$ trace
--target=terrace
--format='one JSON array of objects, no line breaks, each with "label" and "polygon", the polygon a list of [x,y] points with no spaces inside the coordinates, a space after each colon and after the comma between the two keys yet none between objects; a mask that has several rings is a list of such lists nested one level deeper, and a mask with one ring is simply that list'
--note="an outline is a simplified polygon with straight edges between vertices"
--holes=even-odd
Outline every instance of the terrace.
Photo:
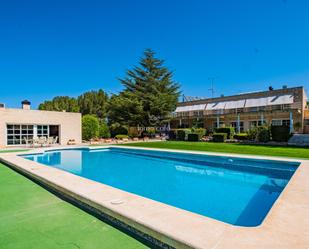
[{"label": "terrace", "polygon": [[[17,157],[15,153],[7,153],[0,156],[5,163],[21,172],[51,188],[65,196],[73,196],[84,207],[91,206],[100,212],[106,213],[150,236],[154,239],[178,248],[230,248],[231,243],[238,248],[301,248],[305,245],[309,245],[307,230],[308,226],[308,213],[309,187],[306,180],[309,174],[308,161],[296,159],[301,164],[265,220],[260,226],[251,228],[234,226],[211,219],[145,198],[125,192],[97,182],[90,181],[84,178]],[[48,239],[42,237],[41,243],[48,245],[50,239],[56,243],[75,243],[84,248],[83,243],[87,243],[88,239],[84,228],[93,230],[93,225],[80,226],[77,222],[83,222],[85,218],[76,218],[69,213],[76,212],[81,216],[86,216],[91,220],[91,216],[71,205],[61,200],[61,205],[70,207],[68,213],[57,209],[49,211],[42,205],[43,213],[30,211],[27,216],[47,226],[48,222],[44,219],[63,220],[63,224],[56,222],[51,229]],[[12,174],[20,179],[16,182],[17,185],[21,181],[31,182],[31,187],[18,196],[35,207],[39,203],[46,198],[59,199],[15,172],[1,165],[7,175]],[[105,248],[128,248],[140,248],[144,246],[135,240],[120,232],[108,227],[113,235],[119,233],[119,242],[116,235],[106,238],[104,234],[93,232],[91,236],[93,243],[103,241],[103,236],[112,245]],[[30,230],[45,234],[45,229],[50,231],[45,227],[26,221],[23,225]],[[151,146],[159,148],[158,143],[162,147],[170,142],[155,142],[151,143],[134,144],[134,146]],[[60,229],[69,229],[72,224],[73,228],[64,239],[58,232],[58,226],[65,227]],[[230,157],[274,159],[270,157],[244,156],[224,153],[223,155]],[[24,238],[21,234],[15,233],[17,238],[22,245]],[[71,223],[67,226],[67,219],[62,219],[63,212],[65,216],[69,215]],[[9,198],[5,204],[9,210],[10,202],[17,202]],[[23,210],[18,204],[12,214]],[[290,161],[294,162],[294,160],[277,157],[276,160]],[[191,151],[197,155],[204,155],[205,152]],[[43,152],[48,149],[44,148],[35,150],[34,152]],[[16,225],[13,217],[10,221],[12,226]],[[36,191],[48,194],[49,198],[42,194],[37,194]],[[207,152],[208,155],[221,155],[217,153]],[[107,225],[92,217],[95,220],[103,226]],[[177,152],[188,153],[178,148]],[[185,228],[191,227],[190,232]],[[124,199],[126,202],[117,202]],[[99,247],[96,243],[93,248]],[[101,147],[95,147],[96,151]],[[50,215],[53,211],[56,215]],[[9,185],[4,181],[5,186]],[[35,197],[35,201],[30,200]]]}]

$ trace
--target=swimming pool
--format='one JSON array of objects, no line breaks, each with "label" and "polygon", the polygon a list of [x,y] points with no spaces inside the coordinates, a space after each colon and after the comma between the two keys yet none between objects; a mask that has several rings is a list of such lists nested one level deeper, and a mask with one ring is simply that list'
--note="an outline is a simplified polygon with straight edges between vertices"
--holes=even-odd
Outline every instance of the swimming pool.
[{"label": "swimming pool", "polygon": [[25,158],[50,166],[99,182],[154,200],[196,213],[235,225],[244,226],[257,226],[261,223],[297,168],[300,163],[265,160],[257,160],[231,157],[213,156],[195,154],[119,148],[112,148],[106,149],[71,149],[51,151],[42,154],[24,155]]}]

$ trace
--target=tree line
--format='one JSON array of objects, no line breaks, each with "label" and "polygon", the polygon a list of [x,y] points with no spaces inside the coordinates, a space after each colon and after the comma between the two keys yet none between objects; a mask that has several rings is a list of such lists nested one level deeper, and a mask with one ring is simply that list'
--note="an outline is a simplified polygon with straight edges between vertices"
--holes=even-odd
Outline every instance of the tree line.
[{"label": "tree line", "polygon": [[[125,87],[120,93],[109,96],[103,89],[86,92],[76,98],[67,96],[58,96],[50,100],[45,101],[39,105],[39,110],[78,112],[82,113],[83,117],[83,127],[85,122],[86,123],[97,131],[93,134],[84,136],[87,132],[83,130],[83,136],[88,139],[96,136],[105,135],[109,132],[116,133],[124,132],[124,127],[148,127],[161,126],[167,124],[171,118],[171,114],[175,109],[180,93],[179,91],[180,85],[173,80],[173,72],[164,65],[164,60],[156,58],[154,50],[146,49],[143,54],[138,65],[127,71],[126,76],[118,81]],[[96,124],[89,125],[90,120],[98,119]]]}]

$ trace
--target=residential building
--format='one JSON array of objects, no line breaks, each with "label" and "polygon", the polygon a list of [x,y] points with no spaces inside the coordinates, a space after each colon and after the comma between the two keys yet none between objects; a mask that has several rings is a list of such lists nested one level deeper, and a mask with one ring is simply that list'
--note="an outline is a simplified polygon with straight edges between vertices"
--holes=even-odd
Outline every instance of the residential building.
[{"label": "residential building", "polygon": [[175,111],[171,124],[171,128],[183,128],[195,126],[203,127],[209,129],[213,129],[217,127],[228,126],[233,126],[237,132],[242,132],[248,130],[253,127],[259,126],[264,124],[279,125],[283,125],[290,126],[290,132],[309,133],[309,112],[307,104],[307,98],[304,87],[295,87],[289,88],[283,85],[283,88],[274,90],[271,88],[267,91],[254,92],[234,95],[180,102]]},{"label": "residential building", "polygon": [[57,143],[62,145],[67,144],[68,141],[73,139],[77,143],[81,143],[81,113],[75,113],[50,111],[32,110],[31,105],[29,101],[23,101],[21,109],[6,108],[4,104],[0,104],[0,147],[9,146],[17,146],[25,144],[26,140],[30,140],[37,137],[52,137],[57,138]]}]

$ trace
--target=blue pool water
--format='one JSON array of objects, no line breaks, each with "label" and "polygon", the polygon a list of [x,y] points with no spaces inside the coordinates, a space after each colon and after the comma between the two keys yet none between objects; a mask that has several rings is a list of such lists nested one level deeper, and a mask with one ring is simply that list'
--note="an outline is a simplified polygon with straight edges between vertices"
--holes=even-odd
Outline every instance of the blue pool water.
[{"label": "blue pool water", "polygon": [[298,163],[277,161],[244,159],[179,153],[117,148],[92,150],[82,149],[50,151],[43,154],[28,155],[23,157],[37,162],[67,171],[80,176],[99,182],[142,196],[231,224],[242,226],[257,226],[261,223],[280,194],[297,168]]}]

